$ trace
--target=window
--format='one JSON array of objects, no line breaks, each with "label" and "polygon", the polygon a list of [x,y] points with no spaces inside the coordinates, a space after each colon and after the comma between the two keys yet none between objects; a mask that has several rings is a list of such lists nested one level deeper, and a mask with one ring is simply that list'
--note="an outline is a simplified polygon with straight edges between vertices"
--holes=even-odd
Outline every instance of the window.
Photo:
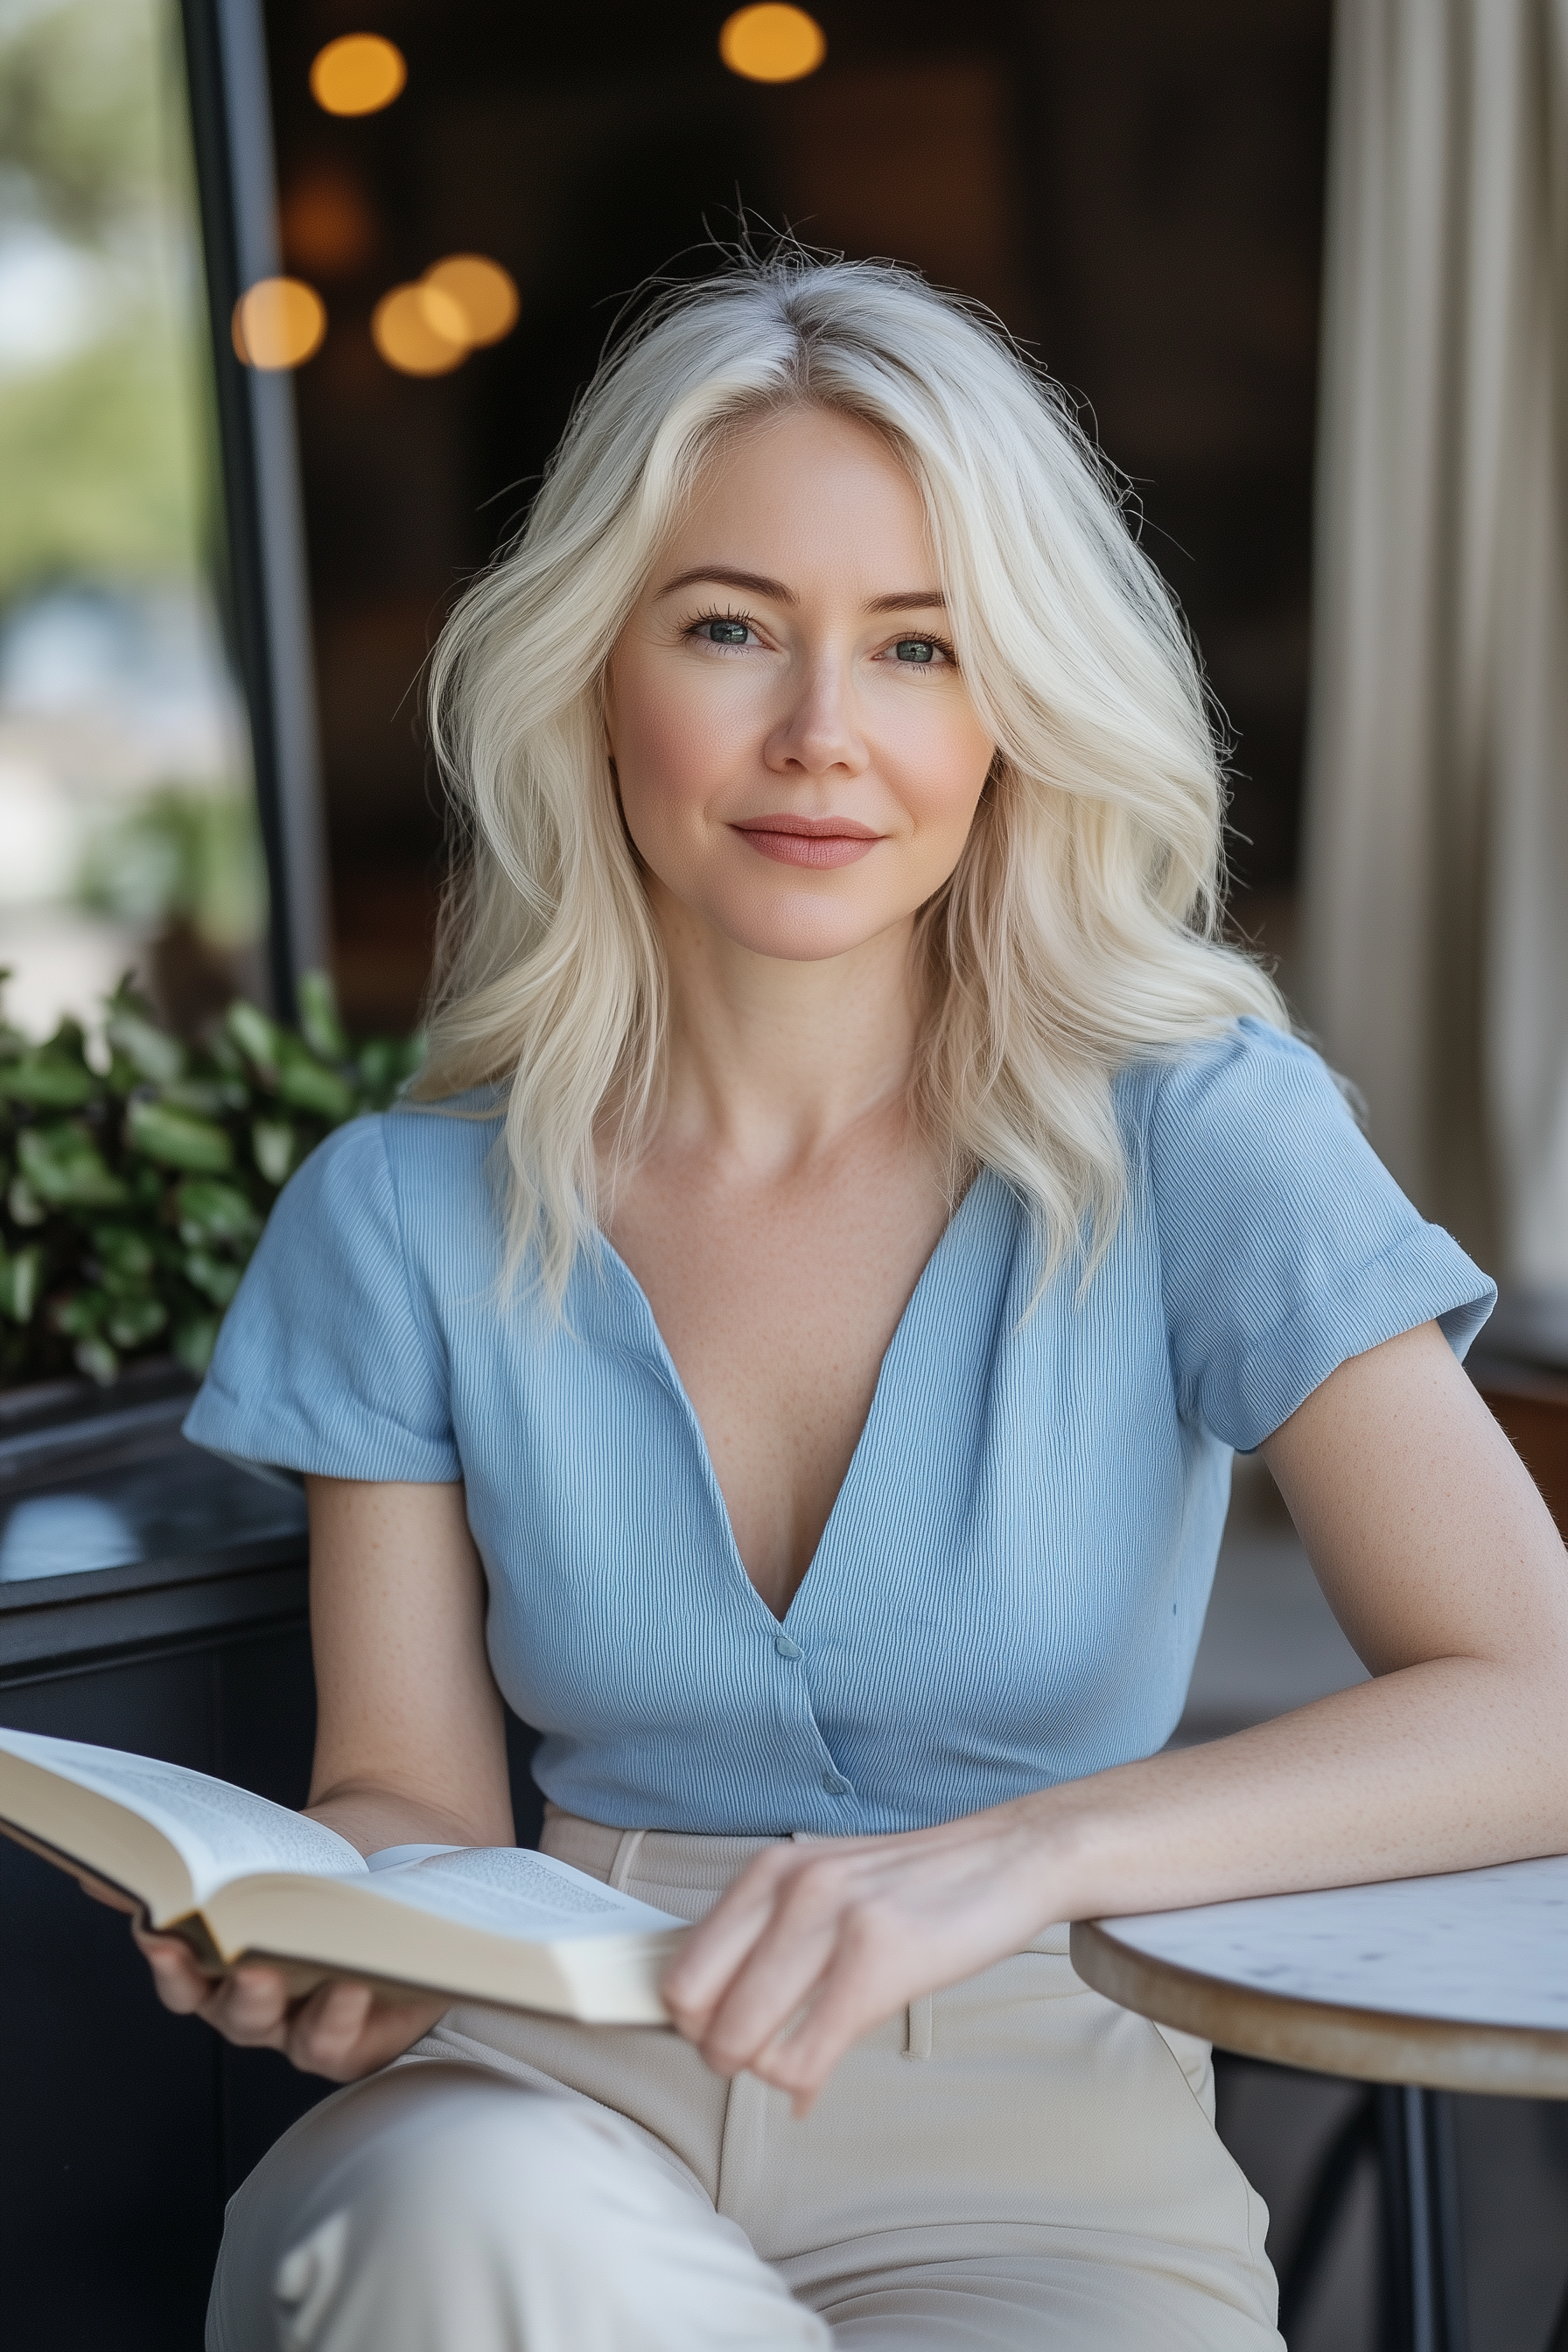
[{"label": "window", "polygon": [[4,1003],[17,1025],[42,1034],[65,1013],[87,1019],[123,970],[134,966],[169,1019],[193,1029],[235,992],[263,985],[266,899],[245,709],[226,649],[228,600],[211,358],[176,0],[14,0],[0,12],[0,961],[14,968]]}]

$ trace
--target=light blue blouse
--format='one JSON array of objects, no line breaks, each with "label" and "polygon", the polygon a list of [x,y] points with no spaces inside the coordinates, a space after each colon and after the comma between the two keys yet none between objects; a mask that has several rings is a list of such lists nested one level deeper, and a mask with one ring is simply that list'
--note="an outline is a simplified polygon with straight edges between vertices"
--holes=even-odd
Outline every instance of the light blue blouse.
[{"label": "light blue blouse", "polygon": [[781,1624],[742,1569],[701,1432],[638,1284],[611,1248],[576,1265],[561,1325],[498,1293],[500,1222],[488,1162],[499,1123],[408,1108],[355,1121],[318,1148],[281,1196],[229,1315],[186,1433],[235,1460],[355,1478],[466,1483],[468,1514],[489,1582],[488,1647],[500,1690],[542,1737],[534,1771],[556,1803],[606,1824],[742,1834],[891,1831],[931,1823],[1159,1749],[1181,1716],[1226,1508],[1232,1448],[1253,1449],[1343,1360],[1434,1317],[1461,1353],[1490,1309],[1494,1289],[1447,1234],[1424,1223],[1370,1151],[1318,1057],[1265,1025],[1246,1020],[1216,1043],[1126,1068],[1117,1085],[1132,1183],[1114,1244],[1085,1293],[1068,1268],[1027,1316],[1037,1261],[1027,1217],[1009,1188],[988,1173],[973,1183],[921,1276],[884,1360],[868,1419],[810,1570]]}]

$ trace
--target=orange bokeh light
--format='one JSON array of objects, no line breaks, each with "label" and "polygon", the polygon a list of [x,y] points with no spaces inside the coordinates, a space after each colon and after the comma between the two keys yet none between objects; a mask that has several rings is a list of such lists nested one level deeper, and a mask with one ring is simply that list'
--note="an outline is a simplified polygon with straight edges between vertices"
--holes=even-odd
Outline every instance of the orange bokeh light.
[{"label": "orange bokeh light", "polygon": [[447,257],[426,272],[421,283],[454,300],[467,320],[468,343],[478,348],[502,341],[515,324],[521,310],[517,288],[510,274],[496,262],[473,253]]},{"label": "orange bokeh light", "polygon": [[517,288],[507,270],[479,254],[452,255],[433,266],[417,283],[394,287],[377,305],[372,320],[372,337],[381,356],[398,372],[417,376],[443,375],[460,364],[472,349],[500,341],[516,323],[520,307]]},{"label": "orange bokeh light", "polygon": [[327,312],[320,294],[300,279],[276,276],[258,281],[237,302],[230,325],[236,353],[245,364],[268,372],[291,369],[303,363],[320,348],[327,331]]},{"label": "orange bokeh light", "polygon": [[472,343],[466,312],[451,296],[432,286],[409,284],[393,288],[377,304],[372,318],[372,337],[382,358],[398,372],[416,376],[434,376],[450,372],[466,359]]},{"label": "orange bokeh light", "polygon": [[786,5],[757,5],[740,8],[723,23],[718,41],[722,62],[740,77],[775,84],[800,79],[818,68],[826,55],[826,39],[818,23],[803,9]]},{"label": "orange bokeh light", "polygon": [[342,37],[327,44],[314,58],[310,71],[310,88],[318,104],[327,112],[340,116],[359,116],[380,110],[394,101],[405,85],[408,74],[404,56],[392,42],[377,35],[359,34]]}]

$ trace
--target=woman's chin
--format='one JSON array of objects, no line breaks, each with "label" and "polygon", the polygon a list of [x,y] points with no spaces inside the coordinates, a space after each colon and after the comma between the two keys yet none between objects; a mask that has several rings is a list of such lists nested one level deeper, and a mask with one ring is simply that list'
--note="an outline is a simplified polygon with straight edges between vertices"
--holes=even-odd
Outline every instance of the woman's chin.
[{"label": "woman's chin", "polygon": [[851,956],[892,931],[909,930],[913,912],[888,908],[858,909],[820,903],[802,905],[798,899],[784,906],[710,908],[706,918],[731,945],[759,958],[792,964],[820,963]]}]

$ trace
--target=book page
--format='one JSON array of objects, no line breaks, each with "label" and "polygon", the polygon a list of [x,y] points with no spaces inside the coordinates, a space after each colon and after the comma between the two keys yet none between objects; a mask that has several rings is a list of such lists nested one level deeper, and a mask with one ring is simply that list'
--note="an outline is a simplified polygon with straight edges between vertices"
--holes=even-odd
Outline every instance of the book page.
[{"label": "book page", "polygon": [[153,1824],[177,1851],[189,1872],[197,1903],[223,1881],[254,1871],[292,1871],[311,1875],[367,1874],[363,1860],[353,1845],[324,1826],[262,1798],[202,1773],[143,1756],[16,1731],[0,1730],[0,1748],[132,1811]]},{"label": "book page", "polygon": [[618,1892],[564,1864],[526,1849],[467,1849],[372,1875],[371,1892],[489,1931],[536,1942],[658,1933],[689,1924]]}]

